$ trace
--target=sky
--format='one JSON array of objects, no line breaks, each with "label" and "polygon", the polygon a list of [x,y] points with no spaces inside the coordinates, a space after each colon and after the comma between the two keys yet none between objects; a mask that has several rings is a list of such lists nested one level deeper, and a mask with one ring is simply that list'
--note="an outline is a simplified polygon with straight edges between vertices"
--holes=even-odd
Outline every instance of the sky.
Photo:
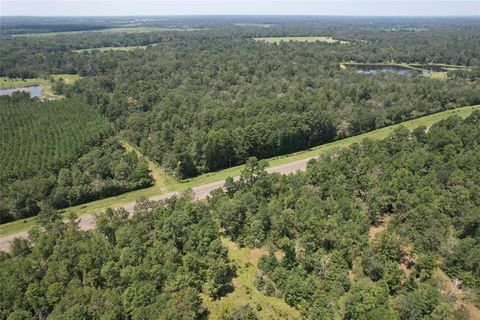
[{"label": "sky", "polygon": [[158,1],[106,0],[97,1],[87,0],[0,0],[0,15],[5,16],[126,16],[159,15],[310,15],[377,16],[480,16],[480,0],[470,1],[440,0],[436,1],[422,0],[378,0],[374,1],[356,0],[301,0],[297,1],[287,0],[217,0],[213,1],[195,0]]}]

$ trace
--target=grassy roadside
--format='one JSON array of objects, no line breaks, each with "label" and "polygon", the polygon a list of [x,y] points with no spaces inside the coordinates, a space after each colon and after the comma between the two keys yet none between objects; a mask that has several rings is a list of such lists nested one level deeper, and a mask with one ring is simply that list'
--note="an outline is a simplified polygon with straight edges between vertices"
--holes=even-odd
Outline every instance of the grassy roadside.
[{"label": "grassy roadside", "polygon": [[[148,188],[130,192],[114,197],[107,198],[73,207],[67,208],[64,212],[65,217],[70,212],[74,213],[79,216],[91,213],[102,211],[109,207],[119,207],[127,203],[132,202],[141,197],[149,197],[167,192],[180,190],[212,182],[239,175],[243,169],[242,165],[215,172],[209,173],[190,179],[183,181],[178,181],[174,178],[168,175],[160,168],[151,162],[149,162],[149,166],[155,166],[153,173],[155,178],[159,180],[154,186]],[[346,147],[354,143],[360,142],[366,138],[378,140],[386,137],[394,131],[397,127],[403,126],[410,130],[422,125],[428,126],[454,115],[464,118],[471,114],[476,109],[480,109],[480,105],[463,107],[445,111],[411,120],[340,140],[319,146],[303,151],[283,156],[275,157],[268,160],[271,166],[276,166],[299,160],[317,156],[322,153],[327,152]],[[32,217],[0,225],[0,236],[4,236],[27,230],[35,224],[35,217]]]}]

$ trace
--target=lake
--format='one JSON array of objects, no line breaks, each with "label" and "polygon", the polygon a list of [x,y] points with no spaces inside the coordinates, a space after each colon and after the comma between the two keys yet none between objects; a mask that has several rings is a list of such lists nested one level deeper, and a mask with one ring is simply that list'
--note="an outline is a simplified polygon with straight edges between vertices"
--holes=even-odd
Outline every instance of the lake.
[{"label": "lake", "polygon": [[9,95],[10,95],[14,92],[19,91],[21,91],[29,93],[31,97],[40,97],[42,89],[42,86],[38,85],[37,86],[21,87],[14,88],[8,89],[0,89],[0,96]]}]

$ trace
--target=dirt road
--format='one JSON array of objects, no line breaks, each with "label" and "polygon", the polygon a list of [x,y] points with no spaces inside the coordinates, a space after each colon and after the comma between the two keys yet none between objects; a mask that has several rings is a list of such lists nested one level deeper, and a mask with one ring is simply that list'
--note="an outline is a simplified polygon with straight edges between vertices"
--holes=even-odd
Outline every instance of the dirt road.
[{"label": "dirt road", "polygon": [[[295,161],[285,164],[273,167],[267,168],[267,172],[274,173],[287,174],[305,170],[308,162],[313,158],[304,159]],[[224,187],[225,180],[222,180],[191,188],[196,200],[200,200],[205,199],[213,190]],[[8,251],[11,241],[16,238],[28,238],[28,232],[24,231],[0,238],[0,250],[4,251]],[[95,224],[95,215],[91,214],[84,215],[79,218],[79,227],[83,230],[88,230],[93,228]],[[149,198],[152,201],[158,201],[168,199],[175,195],[178,195],[182,192],[178,191],[159,195]],[[135,201],[121,206],[130,212],[133,212]],[[238,176],[233,178],[238,179]]]}]

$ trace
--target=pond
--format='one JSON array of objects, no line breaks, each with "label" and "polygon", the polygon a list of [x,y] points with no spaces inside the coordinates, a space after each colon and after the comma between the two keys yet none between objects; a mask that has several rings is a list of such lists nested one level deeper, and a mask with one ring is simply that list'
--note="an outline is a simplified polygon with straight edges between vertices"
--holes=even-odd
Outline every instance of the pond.
[{"label": "pond", "polygon": [[12,88],[8,89],[0,89],[0,96],[9,95],[10,95],[14,92],[21,91],[29,93],[31,97],[40,97],[42,89],[42,86],[38,85],[35,86],[23,87]]},{"label": "pond", "polygon": [[352,67],[357,68],[357,73],[364,74],[374,74],[384,72],[393,73],[402,75],[406,75],[425,74],[433,72],[428,70],[421,71],[409,68],[396,65],[353,65]]}]

